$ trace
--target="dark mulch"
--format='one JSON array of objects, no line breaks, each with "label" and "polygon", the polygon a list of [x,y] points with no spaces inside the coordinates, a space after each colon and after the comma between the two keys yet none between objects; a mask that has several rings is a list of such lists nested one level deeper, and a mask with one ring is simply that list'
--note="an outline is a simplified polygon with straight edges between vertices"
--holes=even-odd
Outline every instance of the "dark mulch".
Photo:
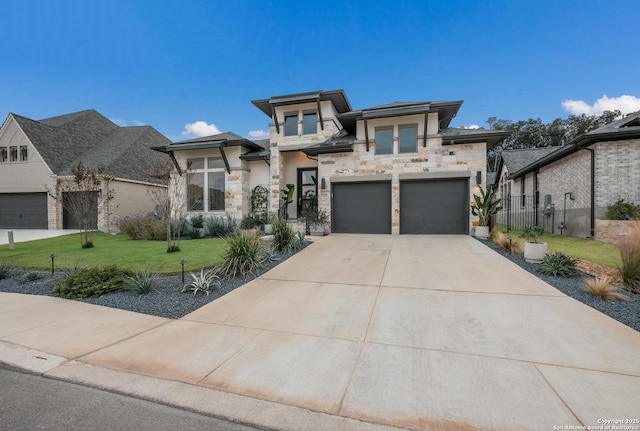
[{"label": "dark mulch", "polygon": [[[191,292],[182,292],[182,275],[159,276],[152,292],[144,296],[132,291],[124,290],[108,293],[98,297],[85,298],[76,300],[88,303],[174,319],[180,318],[247,283],[256,277],[246,278],[239,276],[230,279],[220,278],[221,287],[210,291],[209,295],[201,293],[195,295]],[[0,280],[0,292],[8,292],[39,295],[54,296],[53,289],[56,283],[63,277],[63,273],[57,273],[52,276],[49,272],[38,271],[41,277],[34,281],[25,281],[24,274],[31,271],[12,269],[7,278]],[[287,254],[277,253],[273,256],[277,259],[265,263],[257,276],[261,275],[294,254]],[[184,277],[187,285],[192,279],[188,272]]]},{"label": "dark mulch", "polygon": [[584,291],[583,286],[586,279],[591,278],[591,276],[583,272],[571,277],[559,277],[549,276],[538,272],[538,264],[526,262],[522,254],[515,254],[511,255],[502,248],[497,246],[488,240],[482,240],[475,238],[521,267],[549,284],[565,294],[597,310],[634,329],[640,332],[640,294],[635,294],[631,292],[625,291],[625,294],[629,297],[629,301],[605,301]]}]

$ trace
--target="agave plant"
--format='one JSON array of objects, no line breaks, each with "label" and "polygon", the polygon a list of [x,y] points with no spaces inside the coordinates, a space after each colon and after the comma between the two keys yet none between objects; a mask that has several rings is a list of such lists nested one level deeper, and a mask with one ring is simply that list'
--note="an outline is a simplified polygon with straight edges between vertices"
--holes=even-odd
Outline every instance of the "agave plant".
[{"label": "agave plant", "polygon": [[480,195],[474,194],[474,200],[471,204],[471,211],[473,215],[479,217],[479,226],[488,226],[490,218],[498,213],[502,208],[500,205],[501,199],[495,198],[496,194],[495,189],[489,187],[486,191],[479,185]]},{"label": "agave plant", "polygon": [[192,273],[191,276],[194,280],[189,284],[184,286],[181,292],[189,291],[193,291],[195,296],[198,292],[202,292],[209,295],[210,288],[218,288],[220,284],[219,278],[213,270],[207,270],[207,272],[203,268],[199,274]]}]

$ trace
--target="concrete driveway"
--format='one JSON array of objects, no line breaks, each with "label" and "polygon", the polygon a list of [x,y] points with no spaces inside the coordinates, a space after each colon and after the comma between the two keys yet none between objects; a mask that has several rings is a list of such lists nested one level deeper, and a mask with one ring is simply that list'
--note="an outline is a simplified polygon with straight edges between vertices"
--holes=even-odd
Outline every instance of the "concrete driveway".
[{"label": "concrete driveway", "polygon": [[569,425],[597,426],[610,419],[637,419],[640,396],[640,333],[568,297],[468,236],[410,236],[332,235],[321,239],[260,278],[181,319],[173,321],[58,299],[0,294],[0,360],[54,377],[103,387],[272,429],[349,430],[406,428],[411,430],[514,429],[540,430]]}]

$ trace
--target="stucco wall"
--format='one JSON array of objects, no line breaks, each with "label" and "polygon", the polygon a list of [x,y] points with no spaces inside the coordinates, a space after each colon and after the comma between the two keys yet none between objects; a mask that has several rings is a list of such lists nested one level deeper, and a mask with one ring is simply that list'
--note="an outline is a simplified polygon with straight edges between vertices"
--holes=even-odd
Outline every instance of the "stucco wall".
[{"label": "stucco wall", "polygon": [[[166,187],[113,180],[104,185],[113,191],[113,199],[105,205],[104,209],[99,215],[99,224],[103,225],[103,230],[110,231],[117,231],[117,223],[120,218],[126,216],[140,214],[146,214],[154,211],[157,200],[156,196],[164,194]],[[152,190],[156,190],[155,195]]]}]

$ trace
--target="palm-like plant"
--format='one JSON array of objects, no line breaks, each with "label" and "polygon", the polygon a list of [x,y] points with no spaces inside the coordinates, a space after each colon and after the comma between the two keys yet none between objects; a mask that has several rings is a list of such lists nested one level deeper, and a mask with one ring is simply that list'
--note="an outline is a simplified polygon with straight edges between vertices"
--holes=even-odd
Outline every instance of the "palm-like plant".
[{"label": "palm-like plant", "polygon": [[202,269],[200,274],[191,274],[193,281],[189,284],[183,287],[182,292],[189,291],[194,291],[194,296],[199,292],[207,293],[205,294],[209,295],[210,288],[218,288],[220,284],[219,278],[213,270],[206,270]]},{"label": "palm-like plant", "polygon": [[502,208],[500,205],[501,199],[497,199],[495,190],[492,187],[485,190],[479,185],[480,195],[473,194],[474,201],[471,204],[471,211],[473,215],[479,217],[479,226],[488,226],[490,218],[498,213]]}]

